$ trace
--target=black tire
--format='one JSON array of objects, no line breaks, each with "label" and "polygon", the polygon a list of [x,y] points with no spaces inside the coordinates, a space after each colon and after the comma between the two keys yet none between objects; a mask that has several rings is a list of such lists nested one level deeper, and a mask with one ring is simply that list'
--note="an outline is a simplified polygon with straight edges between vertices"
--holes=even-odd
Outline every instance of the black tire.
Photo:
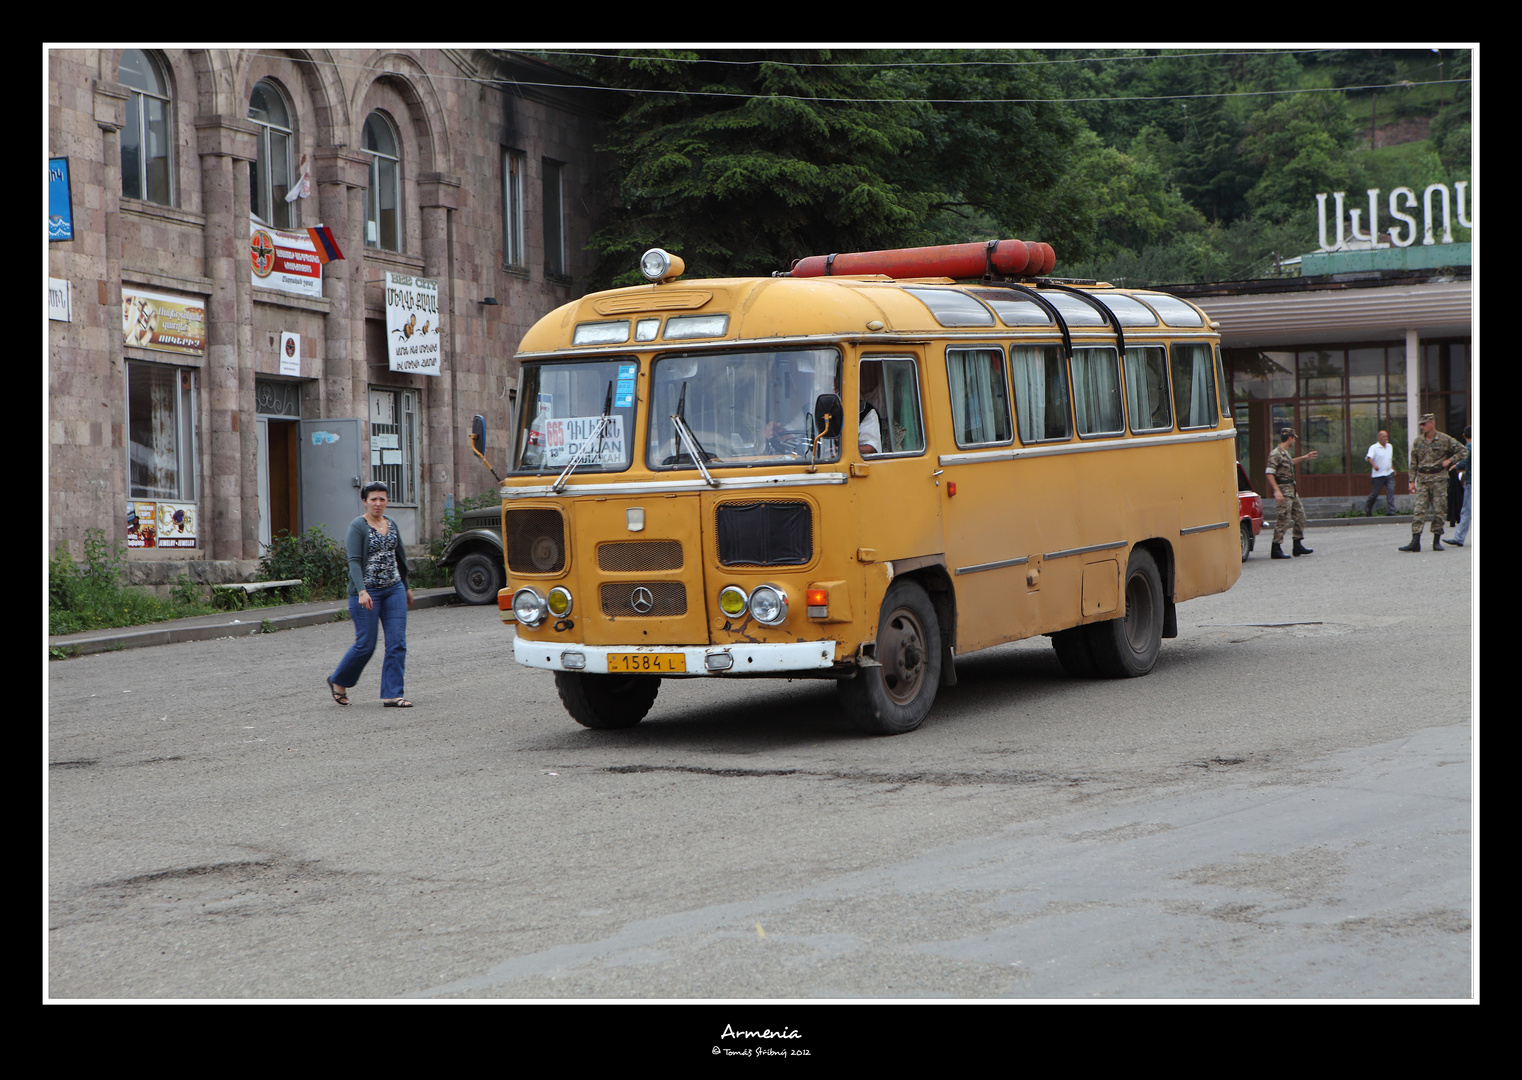
[{"label": "black tire", "polygon": [[1133,548],[1128,563],[1125,582],[1126,613],[1123,618],[1087,625],[1089,644],[1099,673],[1114,678],[1138,677],[1147,674],[1154,666],[1160,650],[1165,606],[1160,575],[1153,557],[1142,548]]},{"label": "black tire", "polygon": [[1246,562],[1253,547],[1253,537],[1251,529],[1251,525],[1249,521],[1243,520],[1240,525],[1241,549],[1241,561]]},{"label": "black tire", "polygon": [[455,566],[453,574],[453,586],[459,598],[467,604],[480,605],[495,602],[499,590],[504,586],[501,561],[481,552],[473,552],[462,557]]},{"label": "black tire", "polygon": [[566,709],[579,724],[592,729],[620,729],[633,727],[643,719],[653,705],[659,691],[660,677],[652,675],[614,675],[577,672],[555,672],[555,680],[558,693]]},{"label": "black tire", "polygon": [[1077,678],[1090,678],[1099,675],[1090,647],[1088,627],[1076,627],[1050,635],[1052,642],[1061,666],[1068,675]]},{"label": "black tire", "polygon": [[886,735],[902,734],[919,728],[932,706],[941,676],[942,646],[940,629],[933,606],[922,587],[910,580],[892,584],[882,604],[877,637],[876,658],[880,666],[859,668],[855,678],[837,683],[842,706],[855,725],[867,733]]}]

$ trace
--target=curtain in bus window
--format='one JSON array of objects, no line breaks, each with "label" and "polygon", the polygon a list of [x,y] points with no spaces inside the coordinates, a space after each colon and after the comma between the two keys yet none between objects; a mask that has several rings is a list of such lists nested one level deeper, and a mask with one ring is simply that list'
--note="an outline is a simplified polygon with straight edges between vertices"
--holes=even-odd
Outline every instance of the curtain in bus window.
[{"label": "curtain in bus window", "polygon": [[947,358],[950,392],[957,443],[962,446],[1008,441],[1010,437],[1009,412],[1002,353],[997,350],[948,351]]},{"label": "curtain in bus window", "polygon": [[1186,344],[1173,346],[1173,380],[1180,427],[1210,427],[1216,424],[1217,404],[1214,381],[1214,366],[1210,346],[1202,344]]},{"label": "curtain in bus window", "polygon": [[1072,362],[1075,410],[1079,435],[1091,435],[1120,433],[1124,427],[1121,408],[1117,358],[1113,349],[1080,349],[1074,351]]},{"label": "curtain in bus window", "polygon": [[883,431],[884,452],[919,452],[924,450],[924,439],[920,416],[915,363],[911,360],[892,360],[882,362],[882,375],[887,405],[890,431]]},{"label": "curtain in bus window", "polygon": [[1059,349],[1054,346],[1028,346],[1011,348],[1010,357],[1017,423],[1021,441],[1027,443],[1055,439],[1067,439],[1070,435],[1067,385]]},{"label": "curtain in bus window", "polygon": [[1173,427],[1168,397],[1167,369],[1164,349],[1135,347],[1125,349],[1125,372],[1127,397],[1133,431],[1166,429]]}]

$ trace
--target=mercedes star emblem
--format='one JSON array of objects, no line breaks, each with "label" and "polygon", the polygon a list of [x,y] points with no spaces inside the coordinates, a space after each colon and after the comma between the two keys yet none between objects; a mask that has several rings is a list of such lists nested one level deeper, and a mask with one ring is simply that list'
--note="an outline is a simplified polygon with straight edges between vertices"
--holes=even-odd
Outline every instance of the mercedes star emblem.
[{"label": "mercedes star emblem", "polygon": [[653,608],[654,602],[653,593],[647,588],[642,586],[635,589],[631,595],[630,602],[633,609],[640,614],[646,614]]}]

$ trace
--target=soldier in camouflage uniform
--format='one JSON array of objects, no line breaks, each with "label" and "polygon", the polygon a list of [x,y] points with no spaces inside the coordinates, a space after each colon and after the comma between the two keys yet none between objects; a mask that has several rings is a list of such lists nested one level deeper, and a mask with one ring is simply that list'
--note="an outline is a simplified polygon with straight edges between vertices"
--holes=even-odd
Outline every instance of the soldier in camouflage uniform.
[{"label": "soldier in camouflage uniform", "polygon": [[1270,454],[1266,470],[1270,488],[1277,503],[1271,559],[1290,558],[1282,550],[1281,544],[1286,532],[1293,525],[1293,556],[1308,555],[1314,551],[1304,546],[1303,541],[1306,519],[1303,504],[1297,493],[1293,467],[1298,463],[1316,457],[1318,452],[1312,450],[1301,456],[1293,456],[1290,444],[1299,436],[1290,426],[1280,429],[1280,443]]},{"label": "soldier in camouflage uniform", "polygon": [[1448,483],[1448,469],[1468,459],[1467,449],[1451,436],[1436,431],[1434,414],[1421,415],[1419,422],[1419,435],[1413,440],[1408,463],[1410,489],[1415,495],[1411,543],[1396,550],[1415,552],[1421,551],[1420,538],[1424,519],[1430,519],[1433,551],[1441,551]]}]

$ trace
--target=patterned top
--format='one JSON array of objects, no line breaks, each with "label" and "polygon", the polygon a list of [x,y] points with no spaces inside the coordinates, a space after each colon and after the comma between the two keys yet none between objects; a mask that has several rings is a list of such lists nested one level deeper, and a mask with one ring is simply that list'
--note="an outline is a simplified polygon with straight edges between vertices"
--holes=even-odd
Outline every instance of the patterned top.
[{"label": "patterned top", "polygon": [[389,587],[400,581],[405,585],[410,577],[405,548],[402,544],[398,527],[393,519],[386,517],[388,532],[383,536],[361,515],[352,521],[344,539],[349,569],[349,596],[355,596],[360,592]]},{"label": "patterned top", "polygon": [[1277,482],[1281,488],[1291,487],[1295,485],[1293,456],[1291,452],[1281,446],[1276,448],[1269,454],[1267,472],[1273,473]]},{"label": "patterned top", "polygon": [[1451,459],[1451,465],[1457,465],[1468,457],[1467,448],[1452,437],[1441,432],[1435,432],[1430,442],[1419,434],[1413,441],[1409,458],[1409,469],[1412,474],[1428,479],[1442,476],[1446,470],[1442,463],[1446,459]]},{"label": "patterned top", "polygon": [[398,535],[394,526],[388,526],[388,533],[382,534],[370,524],[366,548],[364,576],[366,590],[378,590],[392,586],[401,580],[397,562]]}]

